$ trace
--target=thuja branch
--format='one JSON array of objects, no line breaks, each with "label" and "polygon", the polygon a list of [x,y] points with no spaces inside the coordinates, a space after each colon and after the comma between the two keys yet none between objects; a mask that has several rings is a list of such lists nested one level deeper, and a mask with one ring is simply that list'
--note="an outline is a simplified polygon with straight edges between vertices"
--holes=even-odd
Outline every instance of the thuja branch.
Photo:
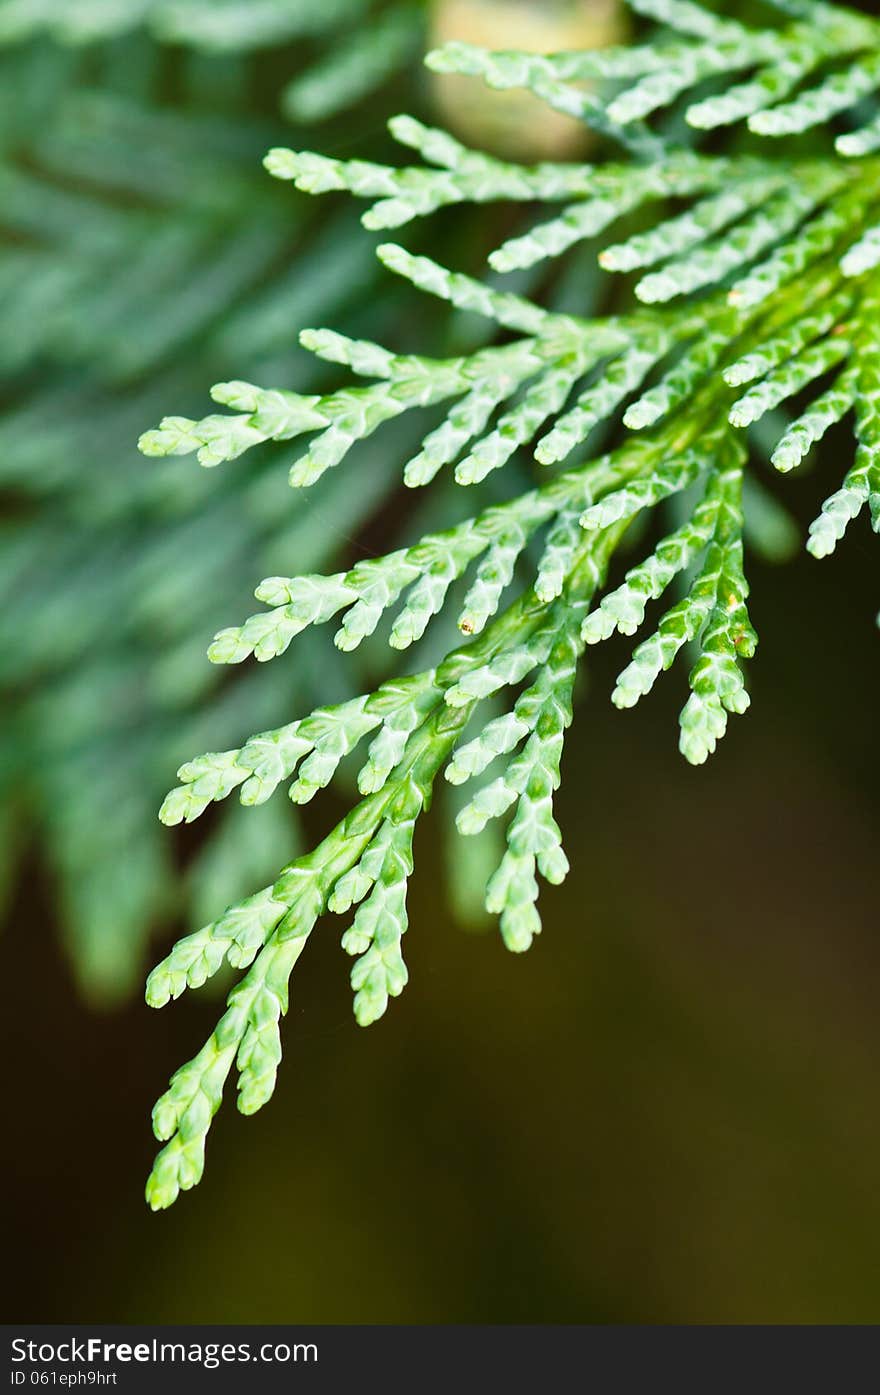
[{"label": "thuja branch", "polygon": [[[169,1141],[157,1159],[146,1191],[153,1208],[164,1207],[201,1178],[206,1134],[234,1062],[238,1070],[239,1109],[248,1115],[271,1096],[281,1052],[278,1023],[288,1004],[288,979],[319,916],[329,910],[340,914],[360,903],[342,945],[357,957],[352,972],[357,1020],[364,1026],[383,1014],[390,996],[397,996],[408,981],[400,943],[407,927],[406,886],[412,867],[412,840],[416,819],[430,803],[434,780],[485,695],[543,661],[548,702],[534,704],[533,728],[546,719],[527,767],[529,780],[513,784],[525,810],[500,873],[504,883],[496,897],[503,905],[505,938],[512,949],[525,949],[538,926],[532,919],[535,863],[551,881],[560,878],[551,813],[536,800],[535,783],[542,778],[552,790],[558,777],[550,741],[567,725],[576,652],[581,643],[576,629],[601,578],[609,556],[621,526],[581,541],[561,605],[547,607],[533,595],[522,597],[476,641],[449,655],[439,669],[411,681],[411,692],[426,688],[433,700],[426,716],[406,740],[402,756],[379,791],[363,799],[311,853],[286,867],[273,887],[228,912],[219,922],[178,943],[149,979],[148,1001],[157,1008],[218,970],[224,960],[249,971],[229,995],[227,1012],[200,1053],[176,1074],[153,1114],[156,1137]],[[550,732],[547,721],[549,701],[563,706]]]},{"label": "thuja branch", "polygon": [[[749,540],[750,427],[776,431],[768,453],[778,472],[794,470],[836,422],[852,417],[856,456],[812,524],[807,545],[816,558],[828,554],[865,507],[880,532],[880,383],[877,330],[880,301],[880,176],[868,120],[831,154],[779,156],[780,145],[728,159],[651,143],[640,124],[710,77],[728,90],[686,108],[694,128],[747,118],[754,133],[778,136],[828,122],[880,84],[878,26],[851,12],[797,0],[791,23],[755,31],[682,0],[639,0],[638,8],[671,30],[632,48],[546,58],[449,48],[430,61],[504,86],[520,84],[608,131],[635,124],[640,164],[518,166],[483,155],[407,117],[392,122],[394,133],[429,164],[401,169],[280,150],[269,155],[270,172],[314,194],[343,189],[374,201],[365,222],[394,227],[444,206],[502,198],[563,205],[562,211],[511,238],[491,256],[496,272],[529,266],[602,235],[601,264],[610,272],[638,272],[634,304],[624,313],[595,319],[553,313],[525,298],[388,243],[378,249],[384,265],[419,291],[486,318],[505,340],[451,359],[405,354],[326,330],[303,331],[305,348],[371,382],[308,395],[236,381],[213,389],[222,411],[198,421],[172,416],[141,439],[147,455],[193,454],[212,467],[270,441],[310,438],[289,471],[292,486],[307,489],[393,418],[428,409],[436,420],[401,470],[408,487],[424,487],[446,469],[463,488],[476,486],[528,448],[538,473],[574,459],[573,467],[414,544],[331,575],[271,576],[256,591],[264,610],[217,634],[209,652],[215,664],[278,658],[305,628],[336,622],[335,644],[349,652],[385,623],[393,650],[413,646],[468,576],[456,619],[464,642],[439,663],[186,764],[161,810],[166,823],[190,821],[237,790],[243,805],[261,804],[286,780],[295,803],[310,801],[369,737],[357,775],[360,801],[314,851],[292,862],[273,883],[175,947],[149,979],[148,1000],[158,1007],[230,964],[244,972],[212,1037],[157,1104],[153,1122],[164,1147],[147,1187],[152,1206],[164,1207],[201,1178],[206,1134],[234,1065],[243,1113],[260,1108],[274,1088],[291,971],[321,915],[354,912],[342,945],[353,958],[354,1013],[363,1025],[380,1016],[408,979],[402,951],[414,831],[441,774],[456,787],[475,782],[456,819],[463,837],[506,818],[506,848],[485,892],[508,948],[524,951],[539,931],[538,878],[557,884],[569,870],[553,805],[583,647],[639,631],[653,602],[673,598],[619,675],[612,699],[631,708],[680,657],[689,656],[688,695],[680,717],[680,751],[693,764],[703,763],[749,700],[744,665],[756,652],[743,545]],[[603,596],[606,574],[630,522],[650,512],[665,520],[659,541]],[[597,458],[592,433],[616,430],[621,444]],[[617,88],[608,100],[580,84],[602,78]],[[638,208],[639,231],[610,232]],[[831,61],[838,74],[801,91]]]}]

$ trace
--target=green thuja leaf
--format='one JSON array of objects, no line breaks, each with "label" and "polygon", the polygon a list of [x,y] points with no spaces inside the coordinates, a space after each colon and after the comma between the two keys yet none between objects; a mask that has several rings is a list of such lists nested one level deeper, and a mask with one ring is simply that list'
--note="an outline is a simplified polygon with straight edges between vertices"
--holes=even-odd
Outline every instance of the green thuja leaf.
[{"label": "green thuja leaf", "polygon": [[[458,791],[456,826],[466,839],[503,826],[505,844],[486,882],[485,903],[510,951],[526,951],[540,930],[539,880],[558,885],[570,869],[554,810],[584,648],[642,630],[654,601],[664,604],[618,677],[612,701],[632,708],[680,658],[688,692],[680,718],[679,750],[700,766],[750,702],[745,665],[758,646],[748,607],[747,544],[786,557],[793,525],[755,472],[765,453],[782,474],[795,468],[831,425],[851,415],[856,449],[811,529],[807,546],[817,558],[830,552],[865,505],[880,532],[879,168],[870,98],[880,87],[880,23],[863,14],[819,3],[778,4],[778,23],[760,28],[683,0],[635,0],[647,24],[634,45],[583,54],[486,53],[458,43],[430,56],[433,69],[483,77],[495,88],[522,87],[607,137],[609,156],[598,163],[517,164],[475,151],[411,118],[396,118],[391,132],[423,162],[397,166],[274,148],[266,160],[271,175],[310,194],[344,191],[369,201],[368,228],[398,227],[443,208],[522,200],[549,212],[497,248],[483,277],[393,242],[378,246],[379,260],[415,306],[440,302],[480,329],[459,353],[418,353],[324,329],[303,332],[302,345],[336,370],[327,387],[298,393],[285,382],[220,384],[213,397],[227,412],[167,419],[141,439],[149,456],[194,455],[211,467],[283,442],[296,497],[342,475],[356,491],[376,456],[390,457],[405,486],[419,489],[444,474],[461,503],[446,527],[421,531],[414,521],[405,544],[341,570],[270,576],[256,591],[264,610],[217,635],[209,655],[216,665],[275,659],[332,619],[336,646],[347,654],[374,636],[372,655],[415,647],[412,663],[334,703],[296,709],[288,722],[186,763],[161,812],[166,823],[190,821],[237,790],[244,805],[262,803],[284,781],[294,802],[306,802],[352,766],[360,797],[320,844],[281,867],[277,879],[177,945],[150,978],[149,1000],[158,1007],[229,963],[245,970],[210,1041],[173,1079],[153,1118],[163,1147],[147,1187],[151,1206],[164,1207],[201,1178],[206,1134],[228,1076],[238,1072],[239,1109],[250,1114],[270,1097],[280,1059],[279,1025],[295,963],[324,915],[344,915],[356,1020],[372,1024],[408,982],[403,950],[415,833],[441,776]],[[532,296],[501,281],[590,240],[607,273],[637,273],[609,313],[555,301],[543,281]],[[742,125],[726,153],[708,153],[696,132]],[[640,553],[618,562],[625,536]],[[813,143],[785,140],[814,130]],[[400,446],[405,425],[416,445]]]}]

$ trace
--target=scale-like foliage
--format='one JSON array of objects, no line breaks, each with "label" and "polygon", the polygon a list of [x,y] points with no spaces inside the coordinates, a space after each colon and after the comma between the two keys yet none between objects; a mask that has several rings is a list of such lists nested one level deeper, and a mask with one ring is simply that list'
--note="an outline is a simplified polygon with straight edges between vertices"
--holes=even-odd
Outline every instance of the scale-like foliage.
[{"label": "scale-like foliage", "polygon": [[[307,395],[235,381],[214,390],[223,411],[200,420],[168,418],[140,442],[147,455],[195,454],[210,467],[268,443],[309,438],[293,455],[289,480],[298,490],[357,465],[363,442],[413,414],[429,413],[416,454],[398,457],[404,483],[420,487],[446,469],[465,488],[511,468],[518,451],[532,451],[535,483],[446,530],[342,572],[269,578],[256,593],[267,609],[215,638],[210,658],[224,664],[277,657],[304,631],[334,619],[337,647],[349,651],[382,625],[397,650],[417,640],[454,593],[461,642],[436,663],[183,767],[161,816],[174,824],[239,790],[244,804],[260,804],[284,780],[297,803],[311,798],[358,748],[360,802],[314,850],[291,861],[272,884],[175,948],[149,979],[148,1000],[159,1006],[228,962],[245,971],[211,1040],[173,1079],[153,1118],[163,1148],[147,1187],[152,1206],[166,1206],[201,1177],[206,1133],[233,1065],[239,1070],[239,1108],[250,1113],[270,1095],[280,1057],[279,1017],[286,1010],[289,974],[321,914],[356,912],[344,935],[359,1022],[372,1022],[407,982],[402,952],[413,829],[442,771],[452,785],[476,784],[457,821],[465,837],[505,818],[507,847],[487,887],[486,902],[511,950],[526,950],[539,930],[538,877],[557,884],[568,870],[553,806],[582,648],[643,627],[650,603],[670,598],[618,679],[613,701],[630,708],[681,655],[690,665],[679,745],[689,762],[702,763],[749,700],[744,665],[758,642],[749,615],[743,536],[765,541],[773,508],[753,478],[749,428],[773,433],[772,463],[791,471],[834,422],[853,414],[856,459],[811,526],[809,549],[825,556],[865,506],[880,531],[880,427],[877,362],[879,163],[871,157],[874,113],[826,148],[758,139],[799,133],[851,110],[879,83],[880,26],[840,8],[786,0],[787,21],[756,31],[683,0],[638,0],[634,7],[665,27],[632,48],[546,58],[451,47],[430,58],[435,68],[481,74],[496,86],[521,85],[631,147],[624,163],[519,167],[472,151],[409,118],[393,122],[394,134],[429,162],[401,169],[274,149],[266,161],[272,174],[312,193],[346,190],[370,200],[369,227],[397,227],[444,206],[499,199],[563,205],[492,255],[496,272],[526,267],[602,234],[601,264],[610,272],[637,273],[634,303],[612,316],[566,314],[388,243],[378,249],[384,266],[427,294],[497,325],[500,341],[451,358],[404,354],[328,331],[305,331],[303,346],[370,382]],[[756,139],[723,157],[677,146],[649,121],[679,99],[696,130],[745,120]],[[663,538],[602,595],[615,553],[633,521],[655,510],[668,519]]]}]

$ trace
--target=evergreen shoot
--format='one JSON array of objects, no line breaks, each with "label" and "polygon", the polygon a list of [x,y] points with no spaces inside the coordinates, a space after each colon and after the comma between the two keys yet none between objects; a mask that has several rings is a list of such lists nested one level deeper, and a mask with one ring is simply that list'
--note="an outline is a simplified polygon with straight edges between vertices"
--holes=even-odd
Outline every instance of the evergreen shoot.
[{"label": "evergreen shoot", "polygon": [[[169,416],[140,440],[147,456],[191,455],[210,468],[277,442],[289,455],[289,482],[298,493],[343,477],[351,494],[367,487],[372,466],[363,445],[401,419],[417,422],[418,442],[394,458],[404,486],[436,489],[445,476],[465,493],[495,479],[493,501],[346,571],[295,570],[260,581],[260,610],[216,635],[209,656],[217,665],[276,660],[307,633],[332,622],[336,648],[348,654],[376,632],[412,661],[389,662],[386,680],[342,701],[290,712],[290,721],[185,763],[161,812],[174,825],[235,794],[246,807],[260,805],[284,785],[296,805],[312,800],[350,763],[359,790],[348,813],[315,848],[287,860],[270,882],[176,945],[148,979],[148,1002],[159,1008],[228,964],[241,974],[212,1035],[155,1106],[154,1129],[163,1146],[146,1187],[150,1205],[161,1209],[202,1177],[206,1137],[230,1075],[243,1113],[258,1110],[274,1091],[291,975],[316,925],[340,925],[359,1023],[374,1023],[407,985],[404,945],[415,828],[443,784],[462,789],[456,826],[465,841],[497,821],[506,839],[484,895],[509,950],[526,951],[540,930],[539,883],[559,884],[569,869],[553,807],[583,651],[619,633],[634,639],[612,695],[618,708],[633,707],[677,661],[688,675],[678,743],[687,761],[701,765],[749,703],[748,668],[758,641],[749,613],[745,543],[762,544],[781,511],[754,474],[765,447],[780,475],[796,470],[838,422],[856,444],[817,503],[806,546],[816,559],[829,555],[863,512],[880,532],[880,23],[862,13],[809,0],[777,0],[761,28],[683,0],[632,0],[645,25],[632,44],[545,56],[452,44],[428,56],[433,70],[479,77],[495,88],[523,88],[603,136],[608,154],[598,162],[519,165],[476,150],[408,116],[390,124],[415,161],[394,166],[275,147],[265,161],[270,174],[312,195],[344,191],[368,202],[363,224],[386,233],[447,207],[505,201],[544,210],[491,253],[492,275],[475,278],[390,240],[377,247],[383,268],[422,296],[484,320],[492,334],[453,356],[412,352],[324,328],[302,330],[301,345],[339,373],[329,392],[231,380],[212,389],[217,411],[201,419]],[[612,314],[562,312],[503,283],[590,240],[598,240],[600,266],[631,281]],[[449,612],[459,633],[435,658],[427,642]],[[523,488],[522,456],[534,462]]]}]

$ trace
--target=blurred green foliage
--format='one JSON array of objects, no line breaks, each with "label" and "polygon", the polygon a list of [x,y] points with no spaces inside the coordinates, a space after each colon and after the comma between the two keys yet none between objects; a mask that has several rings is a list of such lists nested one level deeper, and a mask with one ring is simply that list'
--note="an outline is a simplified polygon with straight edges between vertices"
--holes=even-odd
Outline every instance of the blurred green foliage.
[{"label": "blurred green foliage", "polygon": [[[145,470],[134,442],[170,397],[185,405],[212,377],[249,367],[281,382],[310,371],[296,347],[296,330],[313,319],[355,324],[377,276],[371,247],[347,209],[319,210],[272,184],[259,161],[274,139],[297,137],[278,115],[331,118],[328,137],[343,150],[384,140],[382,83],[396,76],[419,38],[419,8],[341,0],[334,4],[98,3],[0,2],[0,288],[5,324],[0,353],[0,487],[3,501],[0,638],[0,689],[6,717],[0,748],[3,885],[10,886],[20,855],[34,842],[51,872],[67,944],[80,986],[95,1002],[112,1002],[138,985],[146,936],[169,909],[174,856],[154,817],[167,772],[193,745],[228,739],[241,703],[271,720],[292,686],[308,703],[330,681],[317,654],[291,675],[224,687],[209,706],[204,697],[216,678],[202,657],[217,618],[241,605],[259,569],[327,565],[378,507],[393,482],[384,454],[377,454],[355,493],[340,483],[293,505],[269,457],[212,481],[170,465]],[[291,813],[281,808],[253,820],[225,819],[194,858],[187,878],[193,920],[213,914],[297,844]],[[343,60],[357,48],[361,83],[352,85]]]}]

